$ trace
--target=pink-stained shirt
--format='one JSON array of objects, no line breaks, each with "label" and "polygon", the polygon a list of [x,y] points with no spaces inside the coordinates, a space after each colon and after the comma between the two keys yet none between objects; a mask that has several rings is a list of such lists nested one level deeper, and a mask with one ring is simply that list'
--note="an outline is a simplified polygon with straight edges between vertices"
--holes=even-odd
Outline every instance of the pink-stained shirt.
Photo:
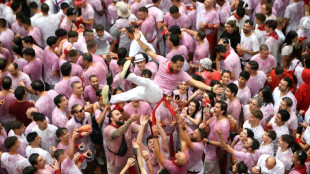
[{"label": "pink-stained shirt", "polygon": [[43,62],[43,57],[44,53],[43,49],[38,46],[34,44],[32,47],[34,49],[35,53],[35,57],[41,59]]},{"label": "pink-stained shirt", "polygon": [[[127,151],[125,155],[121,157],[122,156],[117,156],[113,154],[108,150],[106,152],[108,163],[112,165],[112,166],[116,168],[125,165],[128,159],[129,158],[133,157],[132,144],[132,133],[134,133],[138,131],[139,127],[137,124],[133,123],[128,127],[128,128],[126,132],[124,133],[127,146]],[[122,141],[122,136],[121,136],[114,138],[111,137],[112,133],[116,130],[118,129],[113,126],[109,125],[104,129],[103,133],[104,139],[106,143],[107,148],[108,148],[113,152],[118,152],[119,149]]]},{"label": "pink-stained shirt", "polygon": [[260,143],[261,141],[261,139],[264,133],[264,129],[263,128],[261,125],[256,126],[258,127],[252,128],[252,127],[249,122],[248,120],[244,122],[243,127],[244,128],[248,128],[252,130],[254,134],[254,138],[258,140]]},{"label": "pink-stained shirt", "polygon": [[257,38],[260,45],[266,42],[264,41],[266,40],[268,35],[265,30],[265,29],[262,30],[258,28],[258,26],[256,23],[255,27],[254,31],[253,31]]},{"label": "pink-stained shirt", "polygon": [[266,38],[265,43],[267,45],[269,50],[273,57],[278,57],[279,47],[279,39],[274,39],[276,38],[270,36]]},{"label": "pink-stained shirt", "polygon": [[256,165],[261,154],[262,153],[258,150],[254,150],[256,151],[253,153],[239,151],[235,151],[234,155],[235,155],[236,158],[239,162],[244,161],[244,162],[248,167],[250,169]]},{"label": "pink-stained shirt", "polygon": [[[255,34],[253,32],[251,36],[247,37],[245,35],[243,31],[241,33],[241,40],[240,44],[244,49],[253,51],[254,52],[258,52],[259,50],[259,43],[257,38]],[[239,58],[242,60],[250,60],[252,56],[253,55],[251,55],[247,53],[243,53],[243,56]]]},{"label": "pink-stained shirt", "polygon": [[169,13],[164,16],[164,24],[169,28],[174,25],[176,25],[180,27],[181,28],[189,28],[191,26],[191,22],[189,17],[185,14],[184,13],[180,13],[180,14],[179,18],[175,19],[169,14],[171,13]]},{"label": "pink-stained shirt", "polygon": [[292,150],[291,149],[290,147],[288,150],[287,150],[283,152],[281,152],[281,148],[279,146],[276,153],[276,156],[275,157],[281,161],[284,165],[285,166],[285,170],[290,170],[293,163],[291,161],[293,154]]},{"label": "pink-stained shirt", "polygon": [[[88,3],[86,7],[81,9],[82,16],[83,20],[86,20],[87,21],[91,19],[94,19],[95,14],[93,13],[95,13],[93,7],[89,4]],[[86,25],[86,28],[92,29],[93,26]]]},{"label": "pink-stained shirt", "polygon": [[227,113],[231,115],[235,120],[239,120],[239,118],[241,111],[241,107],[242,107],[240,102],[238,98],[235,99],[235,100],[231,102],[227,102],[228,107],[227,108]]},{"label": "pink-stained shirt", "polygon": [[207,39],[204,39],[204,43],[200,45],[196,42],[196,47],[193,59],[193,64],[198,65],[199,65],[200,60],[206,58],[210,56],[209,47],[209,43]]},{"label": "pink-stained shirt", "polygon": [[34,26],[32,31],[29,31],[28,36],[32,36],[35,42],[40,46],[42,45],[41,36],[42,38],[41,33],[41,32],[39,28],[35,27]]},{"label": "pink-stained shirt", "polygon": [[168,124],[164,127],[163,128],[167,135],[168,134],[172,133],[175,129],[174,127],[171,127],[171,123],[173,119],[173,117],[167,107],[162,104],[164,103],[161,103],[157,109],[155,113],[156,119],[160,119],[161,122],[165,121],[163,120],[168,120]]},{"label": "pink-stained shirt", "polygon": [[149,43],[153,43],[156,39],[157,34],[156,29],[156,23],[154,18],[150,16],[148,16],[142,23],[140,27],[141,32],[144,33],[146,39]]},{"label": "pink-stained shirt", "polygon": [[236,96],[239,100],[242,105],[247,105],[249,103],[251,96],[251,92],[249,88],[247,87],[249,86],[244,86],[246,87],[242,89],[238,88],[238,92]]},{"label": "pink-stained shirt", "polygon": [[259,65],[258,71],[262,71],[266,74],[269,74],[271,70],[277,66],[277,63],[274,56],[270,54],[269,54],[267,58],[263,60],[263,59],[260,58],[260,54],[258,54],[254,55],[251,59],[252,61],[256,61]]},{"label": "pink-stained shirt", "polygon": [[4,147],[4,142],[7,137],[7,133],[5,129],[3,128],[0,132],[4,135],[0,135],[0,147],[2,152],[8,152],[8,148],[7,150],[5,146]]},{"label": "pink-stained shirt", "polygon": [[196,25],[197,11],[195,10],[193,10],[189,12],[188,15],[188,16],[192,22],[192,27],[191,28],[192,30],[196,30]]},{"label": "pink-stained shirt", "polygon": [[[124,106],[124,111],[130,116],[134,114],[143,115],[148,115],[152,114],[152,109],[149,103],[142,101],[140,101],[140,106],[138,108],[134,108],[132,105],[132,102],[129,103]],[[140,124],[140,122],[141,121],[137,120],[137,124]]]},{"label": "pink-stained shirt", "polygon": [[228,2],[224,2],[226,3],[221,6],[218,6],[218,10],[217,11],[219,18],[220,23],[223,25],[225,24],[227,20],[231,15],[231,8],[229,3]]},{"label": "pink-stained shirt", "polygon": [[115,5],[110,5],[108,6],[107,19],[107,23],[110,24],[114,24],[116,21],[118,17],[117,13],[117,9]]},{"label": "pink-stained shirt", "polygon": [[146,0],[142,0],[139,2],[135,1],[132,5],[131,3],[130,9],[131,13],[135,15],[136,16],[138,16],[138,12],[139,8],[140,8],[146,5],[147,3],[147,1]]},{"label": "pink-stained shirt", "polygon": [[[98,49],[97,47],[97,49],[95,53],[97,55],[107,55],[110,49],[110,42],[114,41],[113,40],[113,37],[106,31],[104,31],[104,35],[101,37],[98,36],[96,32],[94,35],[94,40],[96,41]],[[102,57],[101,58],[102,60]],[[105,65],[105,62],[104,63]]]},{"label": "pink-stained shirt", "polygon": [[55,173],[55,169],[53,168],[49,165],[45,165],[45,168],[44,169],[40,169],[38,170],[38,174],[50,174]]},{"label": "pink-stained shirt", "polygon": [[191,78],[186,72],[182,71],[182,70],[177,73],[169,74],[166,72],[169,64],[170,62],[169,60],[159,55],[157,56],[157,60],[159,64],[159,69],[155,78],[154,81],[163,91],[164,94],[167,94],[175,89],[177,85],[184,81],[186,82],[190,80]]},{"label": "pink-stained shirt", "polygon": [[51,165],[55,164],[54,163],[53,157],[52,157],[50,153],[45,150],[44,150],[41,148],[33,148],[29,145],[28,145],[25,150],[26,152],[27,157],[29,160],[29,158],[32,154],[37,153],[43,157],[46,161],[46,164]]},{"label": "pink-stained shirt", "polygon": [[[209,122],[210,132],[208,138],[208,140],[215,141],[220,141],[220,139],[217,133],[216,134],[216,129],[222,131],[223,136],[225,141],[227,141],[228,137],[229,137],[230,125],[228,120],[226,119],[218,122],[216,117],[209,118],[212,119],[210,123]],[[215,161],[218,159],[216,153],[216,151],[217,147],[213,145],[209,144],[206,144],[206,159],[211,161]]]},{"label": "pink-stained shirt", "polygon": [[[163,167],[167,169],[170,173],[186,174],[187,172],[188,167],[188,163],[185,165],[181,167],[180,167],[176,165],[170,160],[166,159],[164,162]],[[190,159],[189,151],[184,151],[185,154],[188,160]]]},{"label": "pink-stained shirt", "polygon": [[122,88],[125,91],[127,91],[131,89],[131,85],[132,83],[128,80],[124,79],[120,79],[120,73],[117,73],[113,78],[113,82],[111,86],[114,89],[118,87]]},{"label": "pink-stained shirt", "polygon": [[3,47],[7,49],[11,52],[12,50],[14,35],[13,31],[12,30],[7,28],[6,31],[1,32],[0,35],[0,40],[1,42]]},{"label": "pink-stained shirt", "polygon": [[75,162],[68,157],[61,163],[61,173],[64,174],[82,174],[81,170],[76,166]]},{"label": "pink-stained shirt", "polygon": [[[89,85],[85,87],[84,92],[84,98],[85,100],[90,102],[92,104],[96,102],[97,102],[98,98],[97,100],[96,91],[96,90],[93,89],[91,85]],[[101,84],[99,84],[99,89],[102,89],[103,87],[103,85]]]},{"label": "pink-stained shirt", "polygon": [[42,138],[41,147],[43,149],[51,153],[50,146],[52,146],[56,147],[57,145],[57,141],[56,132],[58,128],[53,125],[49,124],[45,130],[40,130],[38,126],[35,126],[32,131],[35,132],[37,132],[40,137]]},{"label": "pink-stained shirt", "polygon": [[148,4],[144,6],[147,8],[148,8],[148,15],[153,17],[154,18],[156,22],[163,22],[164,15],[162,10],[157,7],[153,4]]},{"label": "pink-stained shirt", "polygon": [[46,41],[49,36],[53,36],[55,35],[55,31],[59,28],[60,21],[59,17],[55,14],[49,14],[46,16],[42,16],[37,19],[35,23],[36,24],[35,26],[39,28],[41,32],[42,36],[42,45],[44,48],[47,44],[46,43]]},{"label": "pink-stained shirt", "polygon": [[298,89],[300,86],[301,85],[305,83],[302,79],[302,71],[306,68],[298,66],[295,68],[294,75],[296,76],[297,80],[297,85],[296,89]]},{"label": "pink-stained shirt", "polygon": [[195,41],[191,35],[184,31],[182,33],[183,37],[184,38],[180,39],[180,45],[182,45],[186,46],[186,47],[188,51],[188,53],[192,53],[195,52],[195,45],[196,47]]},{"label": "pink-stained shirt", "polygon": [[61,127],[65,127],[66,123],[68,122],[67,113],[62,111],[57,107],[55,107],[52,113],[52,124],[57,127],[59,128]]},{"label": "pink-stained shirt", "polygon": [[62,21],[60,25],[60,29],[61,28],[67,31],[68,32],[71,30],[72,26],[73,23],[67,19],[69,18],[67,17],[65,17]]},{"label": "pink-stained shirt", "polygon": [[219,65],[219,69],[222,71],[225,70],[229,70],[230,72],[234,72],[235,76],[235,79],[233,80],[237,80],[241,71],[242,71],[241,66],[240,59],[238,55],[233,51],[230,51],[230,53],[224,60],[220,61]]},{"label": "pink-stained shirt", "polygon": [[11,58],[11,54],[9,50],[6,48],[4,48],[2,47],[1,51],[0,51],[3,56],[3,58],[7,59],[7,60]]},{"label": "pink-stained shirt", "polygon": [[229,21],[235,21],[236,22],[236,26],[240,27],[239,28],[239,30],[242,30],[243,28],[244,22],[249,19],[250,19],[249,16],[245,15],[241,20],[239,20],[233,15],[232,14],[229,18],[228,17],[226,22]]},{"label": "pink-stained shirt", "polygon": [[[146,63],[145,67],[152,72],[152,76],[151,79],[154,79],[157,73],[158,67],[156,64],[157,63],[151,62],[147,62],[149,63]],[[136,76],[141,76],[142,73],[138,67],[136,66],[134,69],[134,74],[138,75]]]},{"label": "pink-stained shirt", "polygon": [[42,113],[49,118],[49,120],[52,120],[52,114],[54,107],[55,109],[54,99],[58,94],[57,92],[53,90],[49,90],[46,95],[45,95],[41,97],[36,101],[35,106],[36,107],[40,110],[38,111]]},{"label": "pink-stained shirt", "polygon": [[21,25],[20,26],[16,20],[12,25],[12,31],[17,34],[21,36],[22,37],[26,36],[28,33],[26,29]]},{"label": "pink-stained shirt", "polygon": [[20,145],[18,149],[18,153],[24,157],[28,157],[26,155],[26,147],[29,145],[27,140],[25,136],[25,135],[22,134],[21,136],[15,134],[13,130],[11,129],[8,134],[8,137],[15,136],[17,137],[20,143]]},{"label": "pink-stained shirt", "polygon": [[[256,14],[259,13],[261,13],[261,9],[262,5],[261,3],[258,3],[255,9],[253,9],[252,19],[253,18],[254,19]],[[277,16],[277,11],[274,5],[272,7],[272,14],[276,16]]]},{"label": "pink-stained shirt", "polygon": [[26,59],[22,58],[15,58],[14,62],[18,65],[18,69],[21,71],[24,69],[22,68],[28,64],[28,61]]},{"label": "pink-stained shirt", "polygon": [[[76,64],[77,63],[70,62],[72,69],[71,67],[71,71],[70,76],[78,76],[76,77],[80,78],[82,77],[83,69],[80,65]],[[62,64],[68,61],[64,60],[60,60],[59,63],[59,69],[60,69]]]},{"label": "pink-stained shirt", "polygon": [[167,59],[171,60],[173,56],[177,55],[181,55],[184,59],[184,61],[186,61],[188,57],[188,53],[187,49],[184,45],[180,45],[179,48],[175,49],[173,49],[170,51],[169,52],[166,56]]},{"label": "pink-stained shirt", "polygon": [[0,100],[4,100],[4,104],[0,105],[0,116],[1,122],[6,123],[10,123],[10,122],[15,120],[16,118],[9,113],[9,109],[10,103],[16,100],[15,95],[14,97],[14,93],[11,92],[5,96],[0,95]]},{"label": "pink-stained shirt", "polygon": [[64,143],[59,142],[56,148],[58,149],[62,149],[66,151],[66,153],[68,153],[68,149],[69,149],[70,142],[66,145],[62,144]]},{"label": "pink-stained shirt", "polygon": [[20,71],[20,76],[18,77],[14,77],[10,75],[12,74],[8,74],[8,75],[12,80],[12,84],[11,88],[14,90],[19,86],[18,83],[18,81],[22,80],[25,84],[26,86],[30,86],[31,82],[30,78],[29,77],[26,73]]},{"label": "pink-stained shirt", "polygon": [[245,151],[245,149],[244,149],[242,141],[238,138],[240,138],[240,135],[236,135],[233,140],[234,143],[235,141],[235,143],[234,147],[233,147],[235,151]]},{"label": "pink-stained shirt", "polygon": [[73,106],[77,104],[81,105],[83,108],[85,105],[86,104],[84,99],[82,95],[80,98],[78,98],[73,94],[72,94],[69,99],[68,102],[68,110],[71,111],[72,107]]},{"label": "pink-stained shirt", "polygon": [[261,123],[262,126],[265,127],[265,125],[270,119],[274,112],[274,108],[272,103],[267,104],[267,105],[264,103],[260,110],[261,110],[263,114],[263,118],[260,123]]},{"label": "pink-stained shirt", "polygon": [[262,71],[257,71],[257,74],[254,78],[253,76],[249,78],[248,83],[247,81],[247,86],[248,86],[251,92],[251,95],[252,97],[256,95],[257,93],[258,95],[259,90],[264,87],[265,81],[266,83],[267,78],[266,74]]},{"label": "pink-stained shirt", "polygon": [[[213,9],[207,12],[203,3],[199,2],[197,2],[196,5],[197,14],[196,25],[196,29],[199,30],[199,26],[201,22],[205,24],[213,25],[218,24],[220,24],[220,21],[218,13]],[[212,29],[207,29],[206,27],[205,32],[207,35],[211,33],[214,30]]]},{"label": "pink-stained shirt", "polygon": [[[185,118],[185,123],[187,124],[190,129],[195,130],[199,128],[199,124],[197,125],[196,125],[191,121],[188,119],[188,116],[186,120]],[[202,115],[201,111],[199,111],[193,116],[195,117],[191,117],[196,120],[197,119],[201,119],[202,121]]]},{"label": "pink-stained shirt", "polygon": [[23,71],[24,73],[28,74],[31,80],[31,81],[40,80],[42,79],[42,66],[43,66],[42,62],[39,58],[35,58],[35,60],[31,62],[28,63],[28,65],[24,66]]},{"label": "pink-stained shirt", "polygon": [[59,71],[59,59],[57,55],[49,50],[49,46],[47,46],[44,50],[43,58],[44,76],[44,80],[48,83],[52,85],[55,85],[59,80],[59,75],[55,76],[52,76],[52,72],[57,71]]},{"label": "pink-stained shirt", "polygon": [[89,85],[89,77],[92,75],[96,75],[98,79],[100,84],[106,85],[107,83],[107,76],[108,72],[106,68],[100,63],[95,63],[94,66],[88,68],[84,73],[84,85],[87,86]]},{"label": "pink-stained shirt", "polygon": [[[102,57],[94,54],[92,54],[93,63],[97,63],[99,62],[103,65],[105,69],[107,69],[107,65]],[[76,63],[82,67],[84,67],[82,56],[80,56],[77,61]]]},{"label": "pink-stained shirt", "polygon": [[268,145],[263,145],[264,142],[262,142],[262,144],[260,146],[259,150],[260,150],[262,154],[267,154],[273,156],[274,154],[274,144],[272,143],[266,144]]},{"label": "pink-stained shirt", "polygon": [[274,122],[275,118],[274,116],[270,121],[271,122],[268,122],[272,124],[272,128],[276,133],[277,137],[277,141],[282,135],[289,134],[290,134],[289,129],[287,125],[287,124],[282,125],[284,126],[279,126]]},{"label": "pink-stained shirt", "polygon": [[280,108],[279,107],[282,100],[282,98],[287,97],[291,98],[293,102],[293,104],[291,108],[292,111],[295,112],[296,112],[296,109],[297,101],[293,93],[290,91],[285,95],[281,97],[280,95],[281,95],[279,88],[280,87],[276,87],[274,90],[272,96],[273,94],[274,102],[275,102],[274,105],[274,109]]},{"label": "pink-stained shirt", "polygon": [[117,63],[117,60],[113,59],[112,59],[110,63],[109,67],[112,73],[113,77],[118,73],[122,71],[120,70],[119,67]]},{"label": "pink-stained shirt", "polygon": [[[289,21],[287,25],[286,32],[287,34],[290,31],[297,31],[297,28],[300,23],[300,19],[304,16],[304,2],[302,1],[298,1],[300,2],[294,2],[286,7],[285,11],[284,18],[289,19]],[[299,10],[296,10],[297,9]]]},{"label": "pink-stained shirt", "polygon": [[9,174],[21,174],[23,173],[23,169],[28,166],[31,166],[30,162],[24,157],[19,154],[15,155],[11,155],[5,152],[5,153],[2,154],[1,159],[1,167],[5,168]]},{"label": "pink-stained shirt", "polygon": [[81,79],[79,77],[73,76],[74,77],[70,77],[70,79],[63,79],[57,83],[55,85],[54,90],[58,93],[64,95],[69,99],[72,93],[72,91],[71,84],[76,81],[80,82],[81,83],[82,83]]},{"label": "pink-stained shirt", "polygon": [[194,148],[193,150],[189,150],[190,160],[188,166],[188,171],[201,171],[203,168],[202,156],[204,152],[205,145],[201,142],[193,142]]},{"label": "pink-stained shirt", "polygon": [[289,5],[289,0],[275,0],[274,3],[273,7],[275,8],[277,12],[277,16],[280,17],[284,17],[286,7]]}]

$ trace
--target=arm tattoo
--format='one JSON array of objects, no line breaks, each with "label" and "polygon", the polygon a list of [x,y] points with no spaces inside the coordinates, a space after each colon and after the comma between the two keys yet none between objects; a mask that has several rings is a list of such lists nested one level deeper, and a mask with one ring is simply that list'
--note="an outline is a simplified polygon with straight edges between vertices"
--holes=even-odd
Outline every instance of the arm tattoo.
[{"label": "arm tattoo", "polygon": [[151,49],[148,47],[146,48],[145,48],[144,52],[146,53]]},{"label": "arm tattoo", "polygon": [[111,134],[112,139],[123,135],[127,130],[130,125],[131,125],[131,121],[127,121],[126,123],[114,131],[113,130],[112,136]]}]

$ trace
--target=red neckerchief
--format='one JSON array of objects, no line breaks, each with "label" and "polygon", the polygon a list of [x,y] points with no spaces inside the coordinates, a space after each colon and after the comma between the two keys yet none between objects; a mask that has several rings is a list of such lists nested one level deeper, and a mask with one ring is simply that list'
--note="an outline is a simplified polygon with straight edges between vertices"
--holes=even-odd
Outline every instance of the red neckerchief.
[{"label": "red neckerchief", "polygon": [[300,42],[307,39],[309,37],[299,37],[299,40]]},{"label": "red neckerchief", "polygon": [[310,157],[308,157],[306,161],[306,162],[310,162]]},{"label": "red neckerchief", "polygon": [[11,1],[8,1],[6,5],[6,6],[11,7]]},{"label": "red neckerchief", "polygon": [[168,65],[166,72],[169,74],[173,74],[174,73],[170,71],[171,66],[171,62],[169,62]]},{"label": "red neckerchief", "polygon": [[239,24],[240,23],[240,19],[238,15],[235,13],[234,12],[234,16],[237,20]]},{"label": "red neckerchief", "polygon": [[276,39],[277,40],[278,40],[278,36],[276,32],[273,32],[268,35],[269,36],[270,36]]},{"label": "red neckerchief", "polygon": [[230,55],[230,51],[229,50],[225,53],[224,58],[225,59]]},{"label": "red neckerchief", "polygon": [[119,125],[115,125],[111,123],[110,125],[109,123],[109,125],[114,127],[118,129],[120,126]]},{"label": "red neckerchief", "polygon": [[306,165],[304,165],[300,166],[296,167],[298,166],[294,166],[294,169],[300,173],[302,174],[306,174]]},{"label": "red neckerchief", "polygon": [[173,164],[177,167],[180,173],[181,173],[181,168],[182,170],[181,166],[177,165],[175,162],[175,157],[173,157],[175,156],[171,157],[171,160]]},{"label": "red neckerchief", "polygon": [[261,25],[263,26],[257,27],[258,30],[265,31],[265,24]]}]

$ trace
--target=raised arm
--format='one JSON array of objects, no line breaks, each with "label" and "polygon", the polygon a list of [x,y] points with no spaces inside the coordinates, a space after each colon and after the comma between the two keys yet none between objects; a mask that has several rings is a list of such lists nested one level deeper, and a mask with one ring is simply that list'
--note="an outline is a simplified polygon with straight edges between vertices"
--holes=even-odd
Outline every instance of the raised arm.
[{"label": "raised arm", "polygon": [[193,36],[196,34],[196,31],[191,30],[186,28],[182,28],[181,30],[186,32]]},{"label": "raised arm", "polygon": [[[155,137],[154,140],[154,152],[157,159],[160,165],[163,166],[166,159],[165,155],[161,152],[159,143],[158,136],[159,134],[158,129],[156,125],[155,124],[152,128],[153,133]],[[157,135],[157,139],[156,137]]]},{"label": "raised arm", "polygon": [[76,130],[74,130],[72,135],[71,142],[69,146],[68,153],[68,157],[72,160],[73,160],[75,147],[75,140],[79,134]]},{"label": "raised arm", "polygon": [[123,135],[127,130],[129,126],[130,126],[132,122],[136,121],[138,119],[139,115],[132,115],[126,122],[126,123],[114,131],[113,132],[111,136],[112,139]]},{"label": "raised arm", "polygon": [[160,122],[156,122],[158,123],[156,125],[159,131],[159,133],[162,139],[161,146],[161,147],[164,151],[164,152],[168,153],[169,152],[168,145],[168,138],[165,131],[164,130],[161,125]]},{"label": "raised arm", "polygon": [[141,145],[143,145],[143,141],[142,143],[144,131],[147,125],[150,118],[151,117],[146,115],[146,116],[141,115],[143,116],[140,116],[140,127],[137,137],[137,143]]},{"label": "raised arm", "polygon": [[136,149],[137,153],[137,160],[138,164],[141,174],[147,174],[146,170],[143,164],[142,158],[141,151],[138,144],[136,139],[133,139],[132,144],[135,149]]},{"label": "raised arm", "polygon": [[194,145],[192,141],[191,141],[189,136],[187,132],[187,126],[184,119],[182,118],[178,115],[178,123],[180,136],[181,140],[182,140],[186,143],[186,147],[182,147],[182,150],[187,147],[192,150],[194,149]]},{"label": "raised arm", "polygon": [[121,174],[126,174],[127,170],[131,167],[135,165],[135,159],[133,158],[129,158],[127,161],[127,163],[120,173]]},{"label": "raised arm", "polygon": [[134,33],[135,40],[136,40],[144,52],[149,55],[149,56],[155,60],[157,60],[157,56],[159,56],[150,49],[152,48],[150,48],[146,45],[140,40],[141,36],[139,29],[136,29]]},{"label": "raised arm", "polygon": [[222,131],[216,130],[217,134],[219,135],[220,141],[222,148],[233,155],[234,155],[235,151],[233,148],[228,145],[224,139],[223,134],[222,136]]},{"label": "raised arm", "polygon": [[209,86],[205,84],[202,82],[196,80],[192,78],[188,81],[187,82],[188,84],[196,87],[200,89],[211,91],[215,93],[218,93],[222,91],[223,89],[218,85],[214,85],[214,87]]},{"label": "raised arm", "polygon": [[97,120],[96,118],[96,122],[99,124],[97,125],[101,125],[105,119],[106,114],[109,109],[110,109],[110,105],[108,105],[110,104],[106,105],[104,109],[100,114],[99,118]]}]

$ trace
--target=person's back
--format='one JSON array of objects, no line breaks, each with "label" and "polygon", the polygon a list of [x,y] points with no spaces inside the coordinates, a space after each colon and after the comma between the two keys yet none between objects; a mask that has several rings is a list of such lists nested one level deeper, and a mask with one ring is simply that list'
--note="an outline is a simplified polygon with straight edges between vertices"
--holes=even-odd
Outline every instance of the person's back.
[{"label": "person's back", "polygon": [[46,95],[41,97],[36,101],[35,106],[36,107],[38,108],[40,112],[44,114],[51,120],[52,120],[52,112],[55,107],[55,103],[54,105],[53,100],[58,94],[57,92],[53,90],[49,90]]},{"label": "person's back", "polygon": [[71,84],[75,81],[82,82],[80,78],[75,76],[74,76],[67,79],[63,79],[59,81],[59,82],[55,84],[54,90],[58,93],[64,95],[69,99],[72,93],[72,91]]}]

